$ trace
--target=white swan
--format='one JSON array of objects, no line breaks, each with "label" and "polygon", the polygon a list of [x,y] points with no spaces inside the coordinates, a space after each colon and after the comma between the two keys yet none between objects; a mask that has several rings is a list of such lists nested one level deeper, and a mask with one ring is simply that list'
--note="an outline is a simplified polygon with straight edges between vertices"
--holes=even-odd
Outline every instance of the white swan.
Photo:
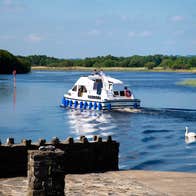
[{"label": "white swan", "polygon": [[189,132],[189,128],[187,127],[185,127],[185,131],[186,129],[185,133],[185,137],[196,137],[196,133],[192,132]]}]

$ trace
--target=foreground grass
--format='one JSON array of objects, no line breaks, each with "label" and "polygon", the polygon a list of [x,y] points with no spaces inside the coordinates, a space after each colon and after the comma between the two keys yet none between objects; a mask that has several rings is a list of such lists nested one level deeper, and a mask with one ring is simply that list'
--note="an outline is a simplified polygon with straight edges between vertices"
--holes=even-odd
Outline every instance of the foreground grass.
[{"label": "foreground grass", "polygon": [[98,68],[92,67],[81,67],[77,66],[73,67],[58,67],[40,66],[32,66],[32,70],[41,70],[58,71],[69,71],[73,70],[84,71],[93,71],[95,69],[99,70],[103,69],[105,71],[136,71],[153,72],[187,72],[196,73],[196,68],[194,69],[182,69],[176,70],[168,69],[164,69],[161,67],[157,67],[151,70],[149,70],[145,67],[102,67]]},{"label": "foreground grass", "polygon": [[180,85],[184,85],[187,86],[196,87],[196,79],[188,79],[190,80],[185,80],[181,82],[177,83]]}]

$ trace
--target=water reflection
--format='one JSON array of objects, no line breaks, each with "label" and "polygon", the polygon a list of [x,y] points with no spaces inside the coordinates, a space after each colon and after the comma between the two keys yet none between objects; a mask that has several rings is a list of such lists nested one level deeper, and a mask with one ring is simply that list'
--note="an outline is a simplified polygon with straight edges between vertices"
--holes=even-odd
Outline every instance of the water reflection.
[{"label": "water reflection", "polygon": [[14,88],[13,93],[13,109],[15,112],[16,100],[16,88]]},{"label": "water reflection", "polygon": [[112,119],[111,113],[107,112],[100,111],[96,111],[90,110],[84,111],[72,109],[68,109],[66,114],[68,117],[68,123],[69,123],[73,133],[78,136],[85,135],[87,138],[92,139],[93,135],[97,135],[104,136],[113,135],[113,131],[112,130],[116,128],[116,124],[112,122],[113,117]]},{"label": "water reflection", "polygon": [[12,93],[12,89],[13,87],[8,79],[4,79],[0,78],[0,103],[2,104],[3,102],[7,103],[9,97]]}]

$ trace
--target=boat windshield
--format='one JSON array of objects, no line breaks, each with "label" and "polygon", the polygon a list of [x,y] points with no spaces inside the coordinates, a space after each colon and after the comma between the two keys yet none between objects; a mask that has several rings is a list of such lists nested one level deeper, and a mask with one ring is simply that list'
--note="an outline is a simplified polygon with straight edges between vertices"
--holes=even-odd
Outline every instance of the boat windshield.
[{"label": "boat windshield", "polygon": [[82,94],[87,92],[87,91],[86,87],[84,85],[80,85],[79,87],[78,85],[78,96],[81,97],[84,95]]},{"label": "boat windshield", "polygon": [[113,91],[120,91],[124,90],[124,85],[120,84],[113,84]]}]

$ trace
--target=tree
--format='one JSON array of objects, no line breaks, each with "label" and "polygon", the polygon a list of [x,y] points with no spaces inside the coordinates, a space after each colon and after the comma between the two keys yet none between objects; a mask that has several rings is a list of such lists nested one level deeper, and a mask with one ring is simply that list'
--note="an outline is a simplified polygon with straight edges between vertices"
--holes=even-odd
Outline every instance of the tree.
[{"label": "tree", "polygon": [[12,74],[13,70],[16,70],[17,73],[26,73],[30,72],[31,68],[30,64],[26,61],[24,59],[15,57],[14,55],[5,50],[0,50],[0,74]]},{"label": "tree", "polygon": [[192,67],[196,67],[196,56],[192,57],[190,57],[188,61],[188,62],[191,68]]},{"label": "tree", "polygon": [[147,64],[146,62],[144,66],[148,68],[146,69],[152,69],[157,65],[153,62],[147,62]]},{"label": "tree", "polygon": [[129,67],[140,67],[144,66],[144,59],[140,57],[142,56],[135,55],[131,57],[129,63]]},{"label": "tree", "polygon": [[104,66],[102,67],[116,67],[117,64],[115,60],[108,59],[104,61],[102,65]]},{"label": "tree", "polygon": [[172,69],[189,69],[190,67],[190,66],[187,61],[187,59],[183,57],[178,57],[180,58],[177,58],[171,66]]},{"label": "tree", "polygon": [[168,59],[163,59],[163,60],[159,66],[165,68],[163,69],[171,68],[173,63],[173,60],[171,59],[166,58]]}]

